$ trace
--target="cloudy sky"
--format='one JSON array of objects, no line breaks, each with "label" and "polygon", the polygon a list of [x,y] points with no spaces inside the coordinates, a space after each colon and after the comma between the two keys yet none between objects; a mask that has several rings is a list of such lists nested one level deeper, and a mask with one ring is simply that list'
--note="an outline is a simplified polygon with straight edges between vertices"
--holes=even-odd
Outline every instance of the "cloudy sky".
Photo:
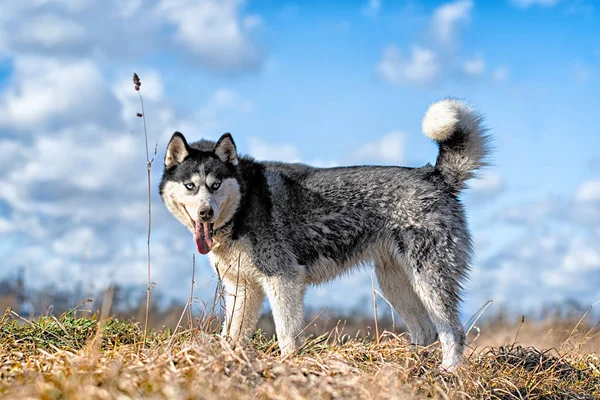
[{"label": "cloudy sky", "polygon": [[[542,304],[574,299],[586,305],[600,299],[600,40],[600,5],[593,0],[401,1],[286,2],[263,0],[106,0],[3,0],[0,22],[0,239],[1,276],[13,276],[16,268],[25,266],[28,285],[72,287],[79,282],[99,288],[111,282],[138,285],[143,292],[146,275],[146,178],[145,153],[138,98],[130,79],[135,70],[141,77],[151,146],[159,144],[152,176],[153,199],[152,278],[157,288],[170,296],[186,298],[189,288],[194,244],[190,234],[165,210],[156,193],[166,141],[176,129],[191,139],[216,138],[226,131],[232,132],[240,151],[262,159],[300,161],[321,166],[365,163],[417,166],[434,161],[438,150],[420,131],[420,119],[429,104],[447,95],[465,98],[483,112],[495,141],[494,165],[463,196],[478,251],[464,309],[467,315],[489,299],[518,312],[536,309]],[[353,306],[371,293],[369,272],[360,272],[308,292],[307,301],[311,306]],[[216,281],[205,258],[197,256],[197,294],[209,299]]]}]

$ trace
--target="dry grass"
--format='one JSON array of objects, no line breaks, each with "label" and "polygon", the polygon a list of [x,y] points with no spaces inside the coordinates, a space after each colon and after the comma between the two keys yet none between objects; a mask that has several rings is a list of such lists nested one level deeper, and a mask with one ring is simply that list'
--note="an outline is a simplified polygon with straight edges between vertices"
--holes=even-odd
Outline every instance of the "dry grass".
[{"label": "dry grass", "polygon": [[5,399],[97,399],[126,398],[189,399],[215,398],[298,399],[331,398],[354,399],[420,398],[565,399],[572,398],[587,399],[600,398],[600,361],[595,354],[571,351],[561,355],[555,350],[545,351],[513,345],[470,350],[464,365],[454,376],[439,372],[440,352],[438,345],[416,350],[411,348],[405,336],[384,332],[378,341],[348,337],[335,329],[327,334],[307,341],[297,356],[281,360],[275,342],[258,333],[246,348],[234,348],[225,340],[202,329],[187,330],[173,336],[167,330],[150,333],[143,344],[144,334],[139,325],[110,319],[100,325],[95,319],[73,318],[70,313],[59,317],[43,317],[34,322],[26,322],[8,311],[0,323],[0,398]]}]

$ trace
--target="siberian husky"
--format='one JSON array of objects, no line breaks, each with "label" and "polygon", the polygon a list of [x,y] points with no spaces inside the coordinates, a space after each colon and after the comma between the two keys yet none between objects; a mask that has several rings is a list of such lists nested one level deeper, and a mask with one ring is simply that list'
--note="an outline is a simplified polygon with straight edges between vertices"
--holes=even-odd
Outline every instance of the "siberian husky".
[{"label": "siberian husky", "polygon": [[373,265],[381,290],[406,323],[413,343],[426,346],[440,339],[443,356],[442,367],[450,371],[460,363],[465,343],[465,337],[458,310],[463,282],[468,272],[472,254],[472,243],[459,193],[477,169],[483,166],[489,151],[489,137],[482,126],[482,117],[464,101],[446,99],[432,105],[425,114],[422,125],[424,133],[439,144],[439,154],[435,166],[428,164],[419,168],[368,166],[317,168],[301,164],[258,161],[238,153],[232,136],[227,132],[216,143],[204,140],[190,144],[180,132],[173,134],[166,151],[160,194],[169,211],[192,232],[198,251],[208,256],[213,267],[223,280],[227,295],[223,334],[237,341],[253,334],[264,296],[268,297],[272,310],[281,354],[294,353],[303,326],[303,299],[306,286],[330,280],[358,265]]}]

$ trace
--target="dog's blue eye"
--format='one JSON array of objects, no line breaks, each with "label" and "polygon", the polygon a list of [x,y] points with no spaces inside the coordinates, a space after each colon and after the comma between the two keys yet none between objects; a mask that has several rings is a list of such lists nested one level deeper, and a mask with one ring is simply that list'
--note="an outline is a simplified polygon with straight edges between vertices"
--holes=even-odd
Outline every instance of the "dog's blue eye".
[{"label": "dog's blue eye", "polygon": [[217,190],[220,187],[221,183],[222,182],[214,182],[212,185],[211,189],[213,190]]},{"label": "dog's blue eye", "polygon": [[189,190],[193,190],[195,188],[195,184],[193,183],[187,183],[183,185]]}]

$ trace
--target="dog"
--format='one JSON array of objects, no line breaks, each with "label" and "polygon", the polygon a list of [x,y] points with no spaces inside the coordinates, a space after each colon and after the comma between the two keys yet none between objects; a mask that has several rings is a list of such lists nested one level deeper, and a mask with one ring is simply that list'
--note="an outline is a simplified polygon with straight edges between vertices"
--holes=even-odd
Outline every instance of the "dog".
[{"label": "dog", "polygon": [[361,166],[318,168],[298,163],[266,162],[239,155],[232,136],[227,132],[216,142],[204,140],[189,144],[181,133],[175,131],[167,147],[159,192],[168,210],[193,233],[198,252],[209,257],[212,266],[222,280],[226,291],[226,316],[222,333],[237,341],[248,338],[254,331],[265,295],[271,305],[279,347],[283,355],[294,353],[303,329],[303,299],[307,285],[326,282],[357,266],[373,265],[382,292],[407,325],[413,345],[427,346],[439,339],[443,353],[442,368],[451,371],[460,363],[465,344],[465,334],[458,317],[463,283],[468,273],[473,251],[472,243],[459,193],[479,168],[486,165],[490,138],[483,126],[481,115],[464,101],[449,98],[429,106],[422,122],[423,132],[439,145],[439,153],[435,166],[430,164],[417,168],[386,166]]}]

